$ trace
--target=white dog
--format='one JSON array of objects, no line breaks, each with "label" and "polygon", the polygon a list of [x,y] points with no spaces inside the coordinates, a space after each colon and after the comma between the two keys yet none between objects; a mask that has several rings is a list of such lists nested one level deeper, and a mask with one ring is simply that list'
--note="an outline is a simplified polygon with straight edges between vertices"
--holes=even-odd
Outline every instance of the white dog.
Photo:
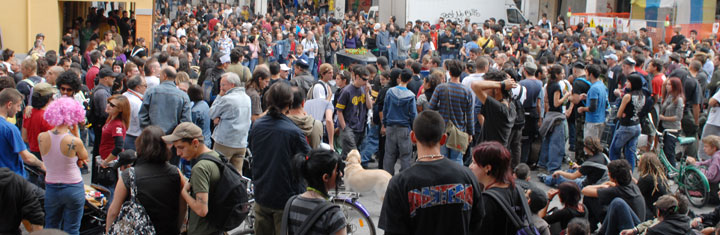
[{"label": "white dog", "polygon": [[361,193],[374,191],[380,200],[384,200],[384,196],[389,182],[392,176],[384,170],[377,169],[365,170],[361,165],[361,156],[357,150],[352,150],[347,157],[347,164],[344,170],[344,181],[349,190],[355,191]]}]

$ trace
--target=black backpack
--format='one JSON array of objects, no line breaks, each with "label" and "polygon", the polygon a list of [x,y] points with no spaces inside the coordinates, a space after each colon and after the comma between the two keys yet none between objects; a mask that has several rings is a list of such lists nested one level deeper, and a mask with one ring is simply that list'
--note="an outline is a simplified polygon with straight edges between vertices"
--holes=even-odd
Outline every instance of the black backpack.
[{"label": "black backpack", "polygon": [[96,85],[89,93],[88,95],[89,99],[88,98],[86,109],[86,113],[87,121],[94,126],[101,126],[103,125],[105,120],[102,120],[102,117],[98,115],[93,101],[95,92],[100,88]]},{"label": "black backpack", "polygon": [[519,216],[515,213],[514,208],[510,199],[502,195],[498,192],[493,190],[487,190],[481,193],[487,195],[494,199],[500,206],[505,213],[508,218],[513,224],[515,228],[518,228],[514,234],[521,235],[541,235],[537,229],[534,225],[529,222],[529,217],[531,213],[528,205],[527,200],[523,194],[523,190],[518,186],[516,185],[514,190],[517,195],[522,203],[521,207],[523,212],[524,212],[525,216]]},{"label": "black backpack", "polygon": [[241,176],[236,169],[221,156],[221,160],[206,154],[199,156],[199,160],[207,160],[215,163],[221,172],[221,176],[215,187],[211,188],[209,195],[208,213],[205,218],[217,227],[225,231],[229,231],[238,227],[245,219],[249,212],[248,195],[246,189],[246,185]]},{"label": "black backpack", "polygon": [[[525,91],[526,93],[526,88],[522,86],[520,86],[520,92],[518,96],[516,97],[512,97],[511,103],[514,105],[514,109],[516,113],[515,121],[513,127],[523,127],[525,124],[525,111],[523,106],[523,102],[520,101],[520,98]],[[511,108],[513,108],[512,105]]]}]

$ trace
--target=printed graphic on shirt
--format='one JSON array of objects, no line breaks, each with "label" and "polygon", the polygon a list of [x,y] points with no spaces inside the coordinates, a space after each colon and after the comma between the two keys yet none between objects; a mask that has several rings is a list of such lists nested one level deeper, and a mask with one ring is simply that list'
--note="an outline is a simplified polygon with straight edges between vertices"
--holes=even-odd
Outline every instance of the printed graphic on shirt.
[{"label": "printed graphic on shirt", "polygon": [[425,187],[419,189],[415,189],[408,192],[408,199],[410,211],[410,216],[413,217],[416,215],[416,210],[420,208],[426,208],[445,205],[456,204],[463,204],[462,210],[467,211],[472,208],[473,198],[473,186],[469,184],[447,184],[445,185],[441,185]]}]

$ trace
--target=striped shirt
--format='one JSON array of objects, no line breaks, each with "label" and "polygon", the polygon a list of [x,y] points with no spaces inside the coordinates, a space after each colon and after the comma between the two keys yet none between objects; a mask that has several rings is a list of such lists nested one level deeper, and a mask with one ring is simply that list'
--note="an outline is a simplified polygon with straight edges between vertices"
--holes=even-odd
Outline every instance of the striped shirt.
[{"label": "striped shirt", "polygon": [[[297,234],[305,221],[312,214],[314,209],[324,204],[326,200],[314,198],[306,198],[299,196],[292,203],[290,210],[288,219],[289,223],[288,228],[288,234]],[[311,235],[334,234],[341,229],[345,229],[346,223],[343,213],[339,208],[332,208],[325,212],[314,224],[306,234]]]},{"label": "striped shirt", "polygon": [[473,109],[473,94],[471,90],[459,83],[448,82],[437,86],[430,101],[430,109],[438,111],[446,122],[452,121],[458,129],[466,133],[473,133],[474,128]]}]

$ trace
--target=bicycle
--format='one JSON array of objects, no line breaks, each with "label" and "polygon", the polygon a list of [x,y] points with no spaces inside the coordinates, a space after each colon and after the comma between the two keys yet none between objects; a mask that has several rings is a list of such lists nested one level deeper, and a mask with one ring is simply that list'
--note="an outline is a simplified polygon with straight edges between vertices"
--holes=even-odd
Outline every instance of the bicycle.
[{"label": "bicycle", "polygon": [[345,217],[347,225],[346,228],[348,235],[359,234],[364,234],[376,235],[376,229],[374,224],[367,209],[358,201],[359,197],[359,193],[355,192],[336,192],[331,194],[330,201],[340,207]]},{"label": "bicycle", "polygon": [[[708,180],[698,167],[686,163],[687,156],[681,151],[681,159],[677,162],[678,166],[676,167],[671,164],[663,150],[663,138],[666,136],[676,137],[680,145],[684,148],[692,144],[697,140],[693,137],[677,137],[669,132],[673,132],[677,133],[680,130],[672,129],[666,129],[661,134],[658,130],[654,130],[658,136],[659,152],[658,156],[668,172],[668,177],[678,184],[678,190],[682,190],[690,203],[697,208],[701,208],[706,204],[709,197],[710,188]],[[655,127],[652,119],[650,119],[651,126]]]},{"label": "bicycle", "polygon": [[254,225],[255,221],[254,208],[253,210],[255,200],[254,195],[254,185],[251,179],[247,177],[243,176],[242,177],[245,182],[248,195],[248,207],[249,213],[241,225],[235,229],[240,229],[237,231],[232,233],[233,235],[248,234],[254,234]]}]

